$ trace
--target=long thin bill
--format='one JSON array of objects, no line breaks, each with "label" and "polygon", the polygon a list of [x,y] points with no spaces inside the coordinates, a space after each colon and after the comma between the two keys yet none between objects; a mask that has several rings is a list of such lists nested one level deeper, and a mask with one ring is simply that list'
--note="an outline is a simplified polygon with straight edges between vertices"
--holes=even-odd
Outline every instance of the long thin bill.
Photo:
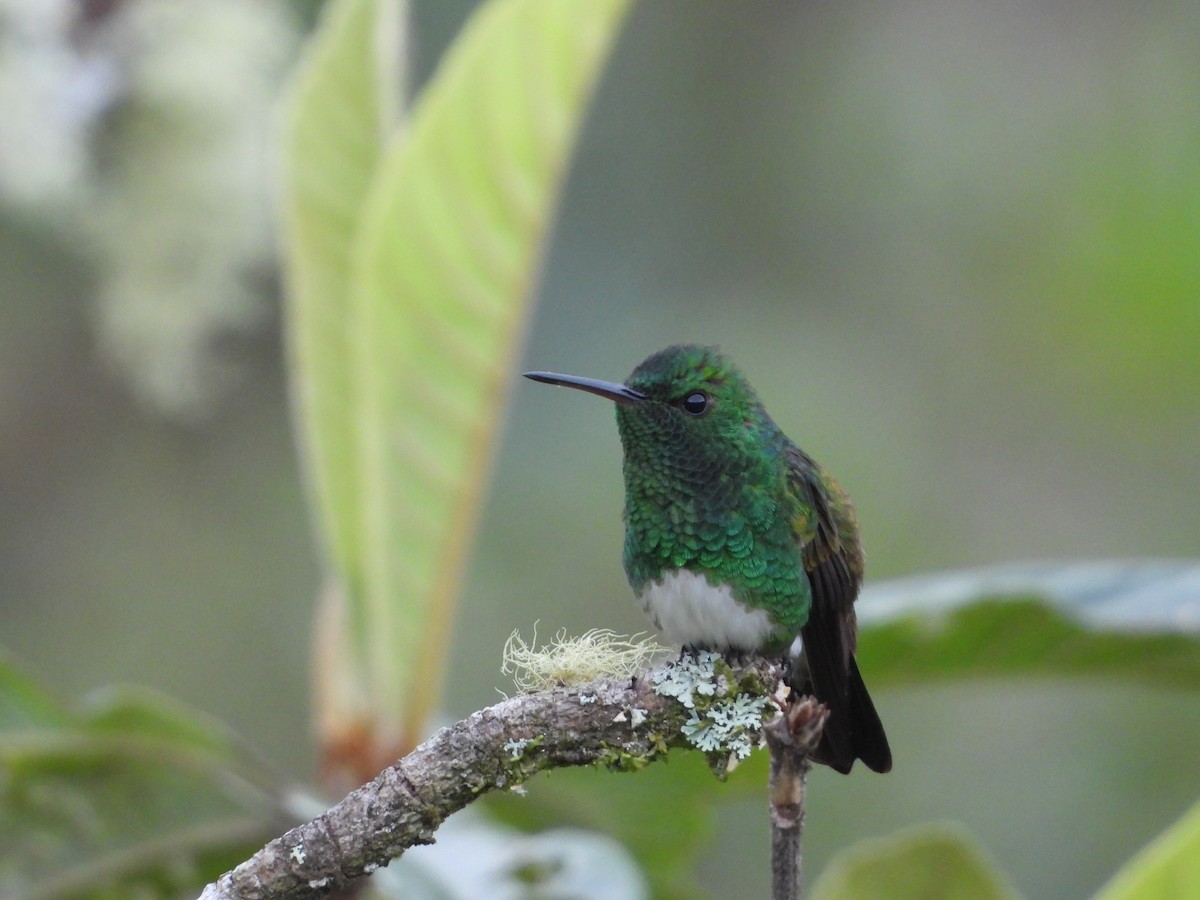
[{"label": "long thin bill", "polygon": [[539,371],[525,372],[524,377],[543,383],[568,387],[594,394],[621,403],[634,403],[647,399],[645,394],[618,383],[571,375]]}]

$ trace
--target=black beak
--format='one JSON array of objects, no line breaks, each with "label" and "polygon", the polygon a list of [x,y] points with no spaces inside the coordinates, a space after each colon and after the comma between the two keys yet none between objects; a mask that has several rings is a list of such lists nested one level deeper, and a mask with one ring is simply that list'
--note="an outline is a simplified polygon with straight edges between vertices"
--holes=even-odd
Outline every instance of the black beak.
[{"label": "black beak", "polygon": [[587,392],[624,404],[630,404],[646,400],[646,395],[622,384],[578,376],[537,371],[523,373],[524,377],[543,383],[568,387]]}]

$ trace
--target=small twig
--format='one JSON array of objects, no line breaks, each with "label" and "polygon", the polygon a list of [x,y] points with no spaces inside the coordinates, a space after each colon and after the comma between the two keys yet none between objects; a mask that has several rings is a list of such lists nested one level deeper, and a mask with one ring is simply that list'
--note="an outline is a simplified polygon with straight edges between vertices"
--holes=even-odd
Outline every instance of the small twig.
[{"label": "small twig", "polygon": [[[603,763],[613,769],[635,769],[664,756],[669,748],[688,745],[681,729],[688,711],[676,698],[657,694],[649,675],[616,681],[597,680],[577,687],[563,687],[505,700],[442,730],[320,816],[270,842],[255,855],[205,888],[200,900],[267,900],[321,896],[385,865],[412,845],[433,843],[435,831],[446,818],[490,790],[515,787],[542,769]],[[739,682],[751,671],[768,696],[782,676],[780,664],[758,660],[732,669]]]},{"label": "small twig", "polygon": [[771,838],[772,900],[798,900],[803,896],[802,875],[802,839],[805,809],[806,777],[812,765],[811,754],[816,748],[828,714],[827,708],[811,697],[799,697],[784,706],[776,717],[764,725],[763,732],[770,754],[769,801]]}]

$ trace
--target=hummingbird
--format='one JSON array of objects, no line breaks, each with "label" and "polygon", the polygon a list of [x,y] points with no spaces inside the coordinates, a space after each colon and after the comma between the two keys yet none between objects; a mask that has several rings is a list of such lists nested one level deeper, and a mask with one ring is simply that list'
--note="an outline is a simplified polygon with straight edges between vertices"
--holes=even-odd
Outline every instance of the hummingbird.
[{"label": "hummingbird", "polygon": [[681,343],[656,352],[640,363],[623,383],[542,371],[523,373],[534,381],[577,389],[614,401],[623,454],[625,540],[622,561],[632,589],[663,638],[686,649],[792,657],[788,681],[793,690],[817,697],[830,712],[815,759],[847,774],[857,758],[877,773],[891,770],[891,755],[886,735],[857,666],[855,601],[863,578],[864,558],[854,505],[835,479],[781,431],[741,372],[714,348]]}]

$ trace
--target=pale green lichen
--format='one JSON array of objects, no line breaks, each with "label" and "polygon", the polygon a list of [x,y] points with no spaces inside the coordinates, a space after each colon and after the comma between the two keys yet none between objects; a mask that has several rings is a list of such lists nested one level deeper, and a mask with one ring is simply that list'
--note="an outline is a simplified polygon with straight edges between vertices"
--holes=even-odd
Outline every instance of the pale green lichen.
[{"label": "pale green lichen", "polygon": [[707,696],[715,696],[719,687],[719,676],[717,670],[717,662],[722,660],[719,654],[711,651],[702,651],[693,656],[686,655],[676,662],[670,664],[652,676],[657,694],[676,698],[687,708],[692,709],[696,708],[696,695]]},{"label": "pale green lichen", "polygon": [[707,753],[731,754],[740,760],[748,757],[758,741],[764,714],[771,701],[766,698],[740,694],[731,698],[714,703],[702,712],[693,709],[681,729],[695,747]]},{"label": "pale green lichen", "polygon": [[530,739],[513,739],[508,741],[503,745],[503,749],[509,752],[511,759],[515,760],[522,757],[527,747],[532,743]]},{"label": "pale green lichen", "polygon": [[[517,631],[513,632],[504,646],[502,673],[513,676],[515,686],[524,694],[561,685],[580,685],[599,678],[628,678],[642,672],[658,654],[666,652],[666,648],[640,635],[624,636],[605,629],[593,629],[577,637],[567,637],[565,630],[560,629],[550,643],[541,648],[536,648],[536,626],[533,641],[527,644]],[[590,702],[581,697],[580,703]]]},{"label": "pale green lichen", "polygon": [[714,771],[722,777],[732,768],[732,764],[749,756],[760,739],[762,722],[772,701],[755,691],[762,686],[752,679],[745,685],[750,692],[742,692],[732,670],[718,653],[704,651],[692,656],[685,656],[653,676],[656,694],[676,698],[690,713],[680,729],[690,744],[706,754]]}]

